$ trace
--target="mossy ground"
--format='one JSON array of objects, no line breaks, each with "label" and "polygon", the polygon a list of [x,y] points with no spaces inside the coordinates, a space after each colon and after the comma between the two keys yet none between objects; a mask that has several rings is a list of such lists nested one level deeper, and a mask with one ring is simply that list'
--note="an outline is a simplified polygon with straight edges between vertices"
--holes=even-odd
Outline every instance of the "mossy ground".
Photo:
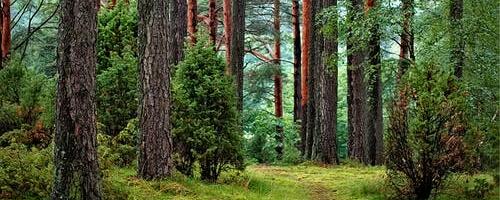
[{"label": "mossy ground", "polygon": [[[167,180],[159,181],[144,181],[135,177],[135,170],[131,168],[118,168],[111,170],[110,176],[106,180],[108,194],[112,193],[111,199],[136,199],[140,200],[159,199],[193,199],[206,200],[219,199],[236,200],[240,199],[257,200],[275,199],[280,200],[304,200],[308,199],[321,200],[333,199],[337,200],[370,199],[386,199],[391,190],[386,186],[385,177],[385,167],[365,167],[353,165],[343,165],[329,168],[309,165],[287,166],[274,166],[257,165],[248,167],[246,171],[242,173],[233,172],[223,174],[218,184],[205,183],[196,178],[187,178],[178,174]],[[473,178],[483,178],[493,182],[492,176],[482,174],[474,176],[456,175],[451,176],[436,199],[446,200],[459,199],[468,199],[465,195],[465,186],[471,186]],[[488,199],[499,199],[499,190],[498,186],[488,194]]]}]

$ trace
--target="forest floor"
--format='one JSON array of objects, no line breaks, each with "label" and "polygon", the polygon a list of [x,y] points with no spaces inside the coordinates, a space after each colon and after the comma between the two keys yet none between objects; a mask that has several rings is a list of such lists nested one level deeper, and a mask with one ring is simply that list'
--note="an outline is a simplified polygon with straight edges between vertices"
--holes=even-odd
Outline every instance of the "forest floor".
[{"label": "forest floor", "polygon": [[[162,181],[145,181],[135,178],[135,170],[131,168],[119,168],[111,170],[110,174],[105,183],[108,195],[112,193],[114,199],[139,199],[144,200],[155,199],[189,199],[204,200],[221,199],[236,200],[240,199],[259,200],[304,200],[308,199],[323,200],[386,199],[386,194],[390,194],[390,189],[386,188],[385,173],[385,167],[367,167],[344,165],[328,168],[307,165],[289,166],[277,166],[256,165],[248,167],[244,173],[232,172],[223,174],[217,184],[211,184],[203,182],[196,178],[187,178],[176,173],[173,178]],[[454,199],[470,199],[465,196],[465,188],[473,186],[474,179],[478,178],[493,182],[493,177],[483,174],[473,176],[459,175],[451,175],[436,198],[441,200]],[[486,199],[499,199],[500,189],[497,185],[488,195]]]}]

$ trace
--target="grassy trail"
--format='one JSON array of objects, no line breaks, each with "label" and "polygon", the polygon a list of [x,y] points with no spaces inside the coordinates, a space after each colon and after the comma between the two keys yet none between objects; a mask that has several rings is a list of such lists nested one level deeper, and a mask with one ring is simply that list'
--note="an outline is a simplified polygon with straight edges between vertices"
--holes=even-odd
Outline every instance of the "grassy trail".
[{"label": "grassy trail", "polygon": [[[146,200],[152,199],[209,200],[317,200],[373,200],[386,199],[385,194],[391,191],[385,185],[385,169],[381,167],[365,167],[344,165],[330,168],[300,165],[296,166],[273,166],[258,165],[248,167],[244,173],[231,172],[223,174],[218,184],[203,183],[196,178],[187,178],[178,174],[169,180],[148,182],[135,178],[135,171],[131,168],[119,168],[111,170],[110,176],[106,179],[108,194],[114,195],[109,199],[123,199]],[[450,177],[448,184],[435,199],[439,200],[468,199],[464,195],[464,186],[471,185],[473,178],[484,178],[492,182],[491,176],[483,175],[472,177],[459,175]],[[498,199],[499,188],[496,188],[494,193],[490,194],[487,199]]]}]

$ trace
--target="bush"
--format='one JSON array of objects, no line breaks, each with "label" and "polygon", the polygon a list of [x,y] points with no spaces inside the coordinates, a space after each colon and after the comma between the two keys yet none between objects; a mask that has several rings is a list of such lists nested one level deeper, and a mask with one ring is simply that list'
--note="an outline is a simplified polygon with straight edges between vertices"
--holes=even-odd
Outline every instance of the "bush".
[{"label": "bush", "polygon": [[464,166],[465,151],[464,138],[467,126],[464,120],[464,110],[465,94],[457,84],[454,76],[433,65],[414,67],[403,81],[395,101],[390,109],[390,120],[387,136],[387,163],[389,180],[398,192],[409,199],[428,199],[432,191],[440,187],[442,182],[450,172],[462,170]]},{"label": "bush", "polygon": [[477,178],[475,179],[474,180],[474,185],[471,189],[471,187],[466,187],[465,192],[466,195],[468,199],[474,200],[478,199],[477,200],[485,199],[486,195],[495,187],[486,180],[486,179]]},{"label": "bush", "polygon": [[177,67],[173,81],[174,113],[174,140],[177,144],[177,167],[186,174],[191,175],[194,162],[198,161],[201,168],[201,178],[206,181],[215,182],[221,172],[231,167],[241,167],[243,163],[242,146],[242,131],[240,125],[240,120],[236,106],[234,80],[225,74],[226,63],[217,54],[206,38],[201,37],[197,44],[187,49],[185,59]]},{"label": "bush", "polygon": [[52,189],[53,181],[53,148],[47,148],[40,150],[36,148],[29,149],[23,145],[14,144],[6,148],[0,148],[0,175],[0,199],[43,199],[49,197]]}]

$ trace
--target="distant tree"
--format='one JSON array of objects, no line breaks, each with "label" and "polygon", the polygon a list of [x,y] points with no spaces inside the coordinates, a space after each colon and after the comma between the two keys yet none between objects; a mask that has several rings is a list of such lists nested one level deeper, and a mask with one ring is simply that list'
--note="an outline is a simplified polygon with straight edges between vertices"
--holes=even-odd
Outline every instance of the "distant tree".
[{"label": "distant tree", "polygon": [[11,4],[10,0],[2,0],[2,24],[1,41],[1,45],[2,59],[5,60],[8,56],[10,52],[11,44],[11,21],[10,12]]},{"label": "distant tree", "polygon": [[[231,55],[232,51],[231,46],[231,40],[233,32],[232,29],[232,6],[231,0],[223,0],[223,20],[225,37],[226,57],[226,63],[230,63],[231,61]],[[226,70],[228,74],[231,74],[231,69],[228,65],[228,67]]]},{"label": "distant tree", "polygon": [[187,35],[187,0],[169,0],[169,17],[171,17],[170,21],[175,22],[168,24],[169,35],[168,40],[169,38],[169,65],[174,66],[178,64],[182,60],[185,40]]},{"label": "distant tree", "polygon": [[454,67],[454,73],[457,78],[462,78],[463,72],[463,68],[465,64],[465,40],[463,37],[464,33],[462,21],[463,17],[464,4],[463,0],[451,0],[450,5],[450,20],[452,51],[451,58],[451,62]]},{"label": "distant tree", "polygon": [[172,162],[173,145],[171,136],[170,87],[170,66],[167,59],[169,50],[167,34],[168,33],[167,26],[169,22],[167,17],[168,11],[168,0],[145,0],[138,2],[139,24],[139,43],[140,77],[141,92],[140,103],[140,136],[138,166],[138,176],[144,179],[154,179],[165,178],[171,174],[173,161]]},{"label": "distant tree", "polygon": [[209,36],[211,41],[214,45],[215,47],[217,40],[217,15],[216,0],[209,0],[208,3],[209,3],[208,7],[209,11],[208,10],[209,21],[208,28]]},{"label": "distant tree", "polygon": [[235,77],[237,102],[238,111],[243,112],[243,78],[245,47],[245,7],[246,5],[245,0],[233,0],[232,5],[232,28],[233,34],[231,34],[231,57],[230,62],[231,74]]},{"label": "distant tree", "polygon": [[292,20],[293,36],[293,40],[294,52],[293,50],[294,59],[293,63],[294,69],[294,122],[298,123],[301,118],[301,60],[301,40],[300,17],[299,0],[292,0]]},{"label": "distant tree", "polygon": [[198,9],[197,0],[187,0],[187,30],[190,44],[191,43],[192,44],[196,43],[197,23],[198,13]]},{"label": "distant tree", "polygon": [[403,19],[402,30],[400,38],[400,51],[399,60],[398,75],[397,79],[399,80],[406,72],[410,66],[415,60],[414,49],[414,38],[413,27],[414,5],[413,0],[403,0],[401,8],[403,15]]},{"label": "distant tree", "polygon": [[58,79],[56,113],[55,156],[54,155],[55,168],[54,187],[51,199],[101,199],[99,168],[97,160],[96,121],[96,108],[95,104],[97,51],[96,50],[97,28],[97,10],[94,0],[77,1],[64,0],[60,1],[61,20],[59,27],[59,42],[57,66],[59,75]]},{"label": "distant tree", "polygon": [[276,145],[277,156],[279,160],[282,158],[283,154],[284,139],[283,126],[281,123],[283,116],[283,94],[281,68],[281,27],[281,20],[280,11],[281,7],[280,0],[274,0],[274,21],[273,25],[274,29],[274,45],[273,56],[274,76],[273,74],[274,82],[274,90],[275,116],[277,120],[278,124],[276,126],[276,135],[277,147]]}]

